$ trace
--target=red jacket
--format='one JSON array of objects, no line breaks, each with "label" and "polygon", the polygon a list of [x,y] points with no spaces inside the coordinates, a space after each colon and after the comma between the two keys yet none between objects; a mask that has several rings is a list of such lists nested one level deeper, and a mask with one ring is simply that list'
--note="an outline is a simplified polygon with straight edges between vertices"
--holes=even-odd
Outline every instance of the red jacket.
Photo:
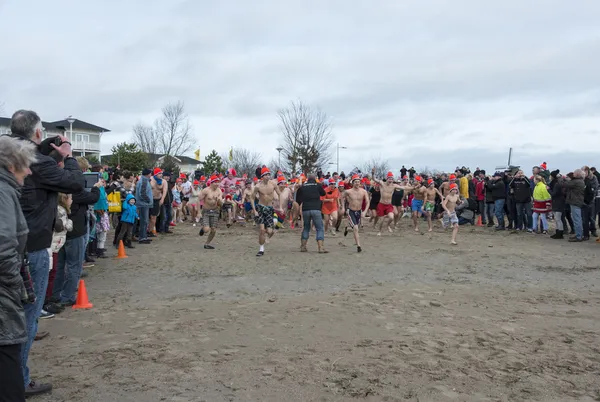
[{"label": "red jacket", "polygon": [[476,185],[476,195],[477,201],[485,201],[485,182],[483,181],[478,181]]}]

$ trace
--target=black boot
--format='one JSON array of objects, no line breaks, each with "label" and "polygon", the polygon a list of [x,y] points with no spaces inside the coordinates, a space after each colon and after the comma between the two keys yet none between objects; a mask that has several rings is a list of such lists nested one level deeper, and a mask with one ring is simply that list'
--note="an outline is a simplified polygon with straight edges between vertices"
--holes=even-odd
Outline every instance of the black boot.
[{"label": "black boot", "polygon": [[555,234],[551,236],[551,238],[556,239],[564,239],[564,231],[562,230],[556,230],[556,232]]}]

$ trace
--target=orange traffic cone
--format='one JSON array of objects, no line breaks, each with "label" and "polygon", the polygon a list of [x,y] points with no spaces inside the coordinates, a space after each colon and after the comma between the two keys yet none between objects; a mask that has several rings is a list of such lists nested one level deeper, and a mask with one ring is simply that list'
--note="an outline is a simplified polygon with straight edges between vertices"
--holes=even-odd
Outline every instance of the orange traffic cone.
[{"label": "orange traffic cone", "polygon": [[124,245],[123,240],[120,240],[118,251],[118,254],[116,258],[120,259],[124,259],[129,257],[126,254]]},{"label": "orange traffic cone", "polygon": [[92,308],[93,306],[89,301],[87,291],[85,285],[84,279],[80,279],[79,284],[77,298],[76,303],[71,307],[74,309],[85,309]]},{"label": "orange traffic cone", "polygon": [[482,216],[480,215],[479,214],[478,219],[476,225],[477,226],[481,226],[479,227],[483,226],[482,221]]}]

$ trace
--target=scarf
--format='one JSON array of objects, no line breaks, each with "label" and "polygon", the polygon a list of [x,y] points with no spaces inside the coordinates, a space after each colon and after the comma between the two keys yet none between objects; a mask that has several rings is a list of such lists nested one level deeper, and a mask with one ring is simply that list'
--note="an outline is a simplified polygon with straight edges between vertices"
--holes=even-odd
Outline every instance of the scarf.
[{"label": "scarf", "polygon": [[541,182],[538,182],[535,187],[533,193],[533,197],[534,201],[546,201],[551,200],[551,197],[546,187],[545,183]]},{"label": "scarf", "polygon": [[162,185],[162,179],[160,179],[156,176],[154,176],[154,178],[157,184],[160,186]]}]

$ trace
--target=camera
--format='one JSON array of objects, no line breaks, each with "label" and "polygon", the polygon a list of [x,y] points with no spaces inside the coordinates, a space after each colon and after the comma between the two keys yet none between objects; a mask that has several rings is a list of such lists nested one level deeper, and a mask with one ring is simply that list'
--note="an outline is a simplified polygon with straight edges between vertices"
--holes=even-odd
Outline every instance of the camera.
[{"label": "camera", "polygon": [[53,136],[55,137],[50,137],[42,141],[38,146],[40,151],[43,155],[47,156],[55,149],[50,145],[53,144],[57,147],[59,147],[64,143],[70,143],[68,142],[63,142],[59,136]]}]

